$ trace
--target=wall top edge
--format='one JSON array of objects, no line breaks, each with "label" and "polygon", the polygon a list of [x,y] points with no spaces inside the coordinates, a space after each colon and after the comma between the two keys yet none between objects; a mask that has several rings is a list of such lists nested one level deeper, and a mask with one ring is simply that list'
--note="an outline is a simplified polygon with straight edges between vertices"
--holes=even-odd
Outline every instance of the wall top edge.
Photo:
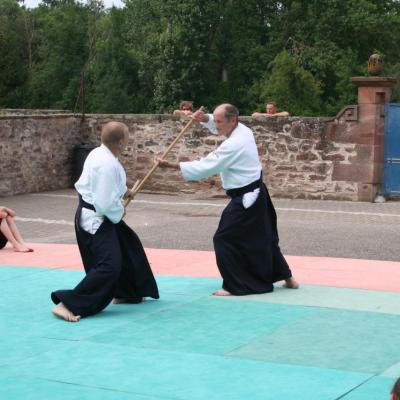
[{"label": "wall top edge", "polygon": [[32,108],[34,109],[28,108],[0,108],[0,112],[29,112],[38,114],[47,113],[51,113],[55,114],[62,113],[72,113],[72,110],[54,109],[38,109]]},{"label": "wall top edge", "polygon": [[19,114],[21,115],[13,114],[1,114],[0,112],[0,120],[13,119],[42,119],[63,118],[73,118],[78,116],[75,114],[68,114],[62,113],[64,114],[29,114],[31,115],[25,114]]},{"label": "wall top edge", "polygon": [[[189,121],[189,118],[167,114],[85,114],[85,119],[104,119],[149,120],[149,121],[158,120],[159,122],[167,120],[184,121]],[[294,122],[299,120],[312,121],[326,122],[333,119],[335,117],[323,117],[319,116],[313,117],[293,116],[285,117],[258,117],[254,118],[250,116],[239,116],[240,121],[279,121],[281,122],[286,120],[289,122]],[[81,120],[82,116],[78,114],[57,113],[53,114],[2,114],[0,111],[0,120],[13,119],[40,119],[63,118],[75,118]]]}]

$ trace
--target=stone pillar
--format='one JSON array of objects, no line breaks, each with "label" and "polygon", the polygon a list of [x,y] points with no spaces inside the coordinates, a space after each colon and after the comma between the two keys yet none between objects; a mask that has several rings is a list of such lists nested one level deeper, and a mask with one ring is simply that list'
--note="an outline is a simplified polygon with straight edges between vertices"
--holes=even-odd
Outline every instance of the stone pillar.
[{"label": "stone pillar", "polygon": [[358,86],[358,122],[354,128],[353,138],[356,145],[357,159],[352,161],[351,176],[347,178],[358,183],[358,197],[359,201],[374,201],[380,187],[383,175],[384,155],[384,105],[390,101],[393,87],[397,80],[393,78],[372,76],[374,77],[354,77],[350,79]]}]

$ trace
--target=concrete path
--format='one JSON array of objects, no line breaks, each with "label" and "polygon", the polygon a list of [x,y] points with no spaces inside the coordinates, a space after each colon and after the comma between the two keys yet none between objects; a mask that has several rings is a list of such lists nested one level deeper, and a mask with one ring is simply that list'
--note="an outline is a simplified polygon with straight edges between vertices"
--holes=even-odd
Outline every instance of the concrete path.
[{"label": "concrete path", "polygon": [[[273,199],[277,211],[281,247],[285,255],[314,256],[395,261],[400,261],[400,201],[393,201],[381,204],[329,201],[316,201]],[[213,251],[212,237],[217,227],[220,215],[228,200],[203,198],[198,195],[169,195],[139,194],[129,207],[126,222],[137,232],[145,247]],[[47,243],[75,243],[75,236],[72,222],[77,202],[77,195],[72,189],[52,192],[40,193],[2,198],[1,203],[15,209],[18,214],[18,223],[27,241]]]}]

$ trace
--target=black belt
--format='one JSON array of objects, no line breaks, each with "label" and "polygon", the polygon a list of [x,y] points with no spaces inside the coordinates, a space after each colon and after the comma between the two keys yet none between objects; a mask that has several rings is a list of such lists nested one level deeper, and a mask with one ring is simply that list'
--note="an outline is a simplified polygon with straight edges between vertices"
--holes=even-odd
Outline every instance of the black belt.
[{"label": "black belt", "polygon": [[96,211],[95,207],[91,204],[88,203],[84,201],[81,195],[79,195],[79,206],[85,208],[92,210],[96,212]]},{"label": "black belt", "polygon": [[260,187],[262,183],[262,173],[260,177],[258,180],[257,180],[245,186],[240,188],[230,189],[226,191],[227,195],[232,198],[233,198],[244,195],[246,193],[251,192]]}]

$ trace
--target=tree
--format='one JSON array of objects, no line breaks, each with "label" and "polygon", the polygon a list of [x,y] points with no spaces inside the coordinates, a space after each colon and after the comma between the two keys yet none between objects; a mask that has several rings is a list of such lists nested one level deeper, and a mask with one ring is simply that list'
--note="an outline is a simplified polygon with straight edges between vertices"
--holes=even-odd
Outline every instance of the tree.
[{"label": "tree", "polygon": [[386,55],[386,62],[391,63],[397,62],[400,46],[397,34],[400,23],[400,2],[393,0],[349,0],[344,2],[340,0],[286,0],[281,2],[281,9],[271,28],[275,37],[274,41],[276,46],[288,48],[306,70],[310,71],[320,83],[322,91],[321,98],[323,105],[321,112],[337,113],[345,103],[354,98],[355,88],[348,82],[351,76],[362,74],[366,74],[367,60],[375,48]]},{"label": "tree", "polygon": [[171,110],[179,100],[185,98],[194,100],[199,104],[203,100],[209,74],[208,69],[208,52],[210,40],[210,29],[218,15],[218,9],[215,17],[215,2],[210,0],[200,2],[193,0],[183,2],[175,0],[167,0],[163,1],[148,1],[144,2],[130,1],[127,5],[129,14],[135,17],[133,25],[130,30],[131,43],[133,51],[137,54],[140,65],[140,76],[149,90],[150,98],[149,107],[156,111]]},{"label": "tree", "polygon": [[[400,51],[400,0],[248,0],[244,2],[231,0],[126,0],[126,8],[105,10],[100,0],[91,0],[86,5],[74,0],[43,0],[42,5],[32,10],[26,9],[15,0],[0,0],[0,105],[7,107],[73,108],[82,101],[84,86],[86,90],[86,108],[92,112],[169,112],[183,99],[193,100],[196,105],[205,105],[210,109],[222,102],[231,102],[239,107],[241,114],[250,114],[266,96],[280,96],[281,104],[297,114],[323,114],[334,115],[345,105],[356,101],[356,89],[349,79],[355,75],[366,75],[367,60],[373,52],[383,53],[387,72],[398,76],[398,55]],[[293,87],[284,82],[283,77],[292,83]],[[287,66],[282,64],[282,58],[289,62]],[[282,91],[288,99],[284,102]]]},{"label": "tree", "polygon": [[89,85],[87,93],[88,110],[93,112],[108,113],[135,112],[140,112],[143,100],[140,94],[139,80],[137,74],[138,67],[132,53],[130,53],[125,44],[124,27],[124,18],[123,11],[115,8],[112,8],[109,14],[102,16],[99,26],[99,34],[96,41],[95,56],[88,67],[88,81]]},{"label": "tree", "polygon": [[79,92],[81,71],[88,57],[88,43],[87,39],[88,19],[89,12],[87,7],[73,0],[64,0],[60,1],[52,0],[35,10],[37,29],[36,55],[34,59],[31,74],[28,85],[30,99],[29,106],[36,108],[50,108],[73,109],[76,98]]},{"label": "tree", "polygon": [[281,51],[272,62],[271,69],[259,86],[259,96],[265,106],[265,101],[274,100],[280,108],[284,109],[295,115],[317,115],[321,109],[321,105],[320,96],[321,92],[320,85],[309,71],[307,71],[301,66],[297,64],[295,58],[286,51]]},{"label": "tree", "polygon": [[13,0],[0,0],[0,102],[0,107],[16,108],[20,108],[24,101],[24,93],[23,86],[28,78],[29,66],[26,43],[24,19],[26,11],[20,7],[17,1]]}]

